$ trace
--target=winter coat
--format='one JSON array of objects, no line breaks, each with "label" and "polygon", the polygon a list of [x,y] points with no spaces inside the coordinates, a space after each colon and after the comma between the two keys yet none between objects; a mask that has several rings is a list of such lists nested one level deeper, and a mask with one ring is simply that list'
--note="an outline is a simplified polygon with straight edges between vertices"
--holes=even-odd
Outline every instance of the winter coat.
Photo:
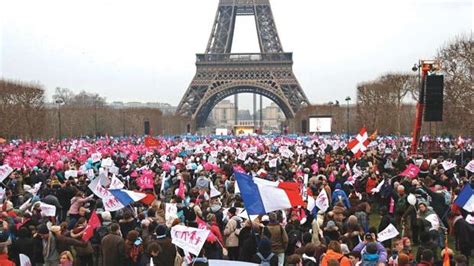
[{"label": "winter coat", "polygon": [[167,238],[161,238],[153,241],[157,243],[158,243],[162,249],[158,256],[155,260],[157,261],[157,265],[172,265],[174,262],[176,255],[176,248],[174,244],[172,244],[171,239]]},{"label": "winter coat", "polygon": [[26,237],[21,237],[14,241],[13,241],[12,245],[9,248],[9,252],[11,253],[11,257],[14,259],[16,264],[20,266],[19,255],[19,254],[23,254],[27,255],[33,262],[34,254],[34,250],[36,247],[34,244],[34,239]]},{"label": "winter coat", "polygon": [[124,266],[125,258],[125,243],[123,238],[117,234],[111,233],[103,238],[101,243],[102,255],[102,266]]},{"label": "winter coat", "polygon": [[88,242],[83,241],[79,240],[69,237],[61,235],[56,235],[55,234],[57,243],[56,246],[57,250],[60,255],[63,251],[71,251],[71,246],[73,246],[79,248],[84,248],[88,246]]},{"label": "winter coat", "polygon": [[321,261],[321,266],[327,266],[329,261],[333,259],[339,262],[340,264],[340,266],[351,266],[351,262],[347,257],[340,253],[338,253],[332,250],[328,250],[323,257]]},{"label": "winter coat", "polygon": [[[387,252],[383,245],[379,242],[375,242],[377,247],[377,254],[379,255],[379,259],[378,262],[384,262],[384,264],[387,260]],[[362,256],[365,252],[365,249],[366,243],[362,242],[360,242],[353,250],[353,252],[357,252],[362,254]]]},{"label": "winter coat", "polygon": [[288,243],[288,237],[287,233],[280,224],[271,224],[267,226],[271,234],[272,250],[272,252],[276,254],[283,253],[284,253],[287,247]]},{"label": "winter coat", "polygon": [[239,246],[239,242],[238,235],[240,231],[240,228],[238,228],[238,223],[240,222],[236,220],[239,218],[234,216],[230,219],[225,227],[224,233],[225,239],[225,243],[226,247],[237,247]]},{"label": "winter coat", "polygon": [[312,243],[316,244],[318,247],[321,243],[320,240],[320,236],[319,232],[320,232],[319,224],[317,220],[318,219],[314,219],[312,223]]},{"label": "winter coat", "polygon": [[333,206],[337,204],[337,202],[341,199],[346,208],[350,209],[351,207],[351,205],[347,196],[345,192],[344,191],[340,189],[336,189],[332,194],[332,204]]},{"label": "winter coat", "polygon": [[15,263],[14,262],[9,260],[8,258],[8,254],[0,254],[0,265],[3,266],[15,266]]}]

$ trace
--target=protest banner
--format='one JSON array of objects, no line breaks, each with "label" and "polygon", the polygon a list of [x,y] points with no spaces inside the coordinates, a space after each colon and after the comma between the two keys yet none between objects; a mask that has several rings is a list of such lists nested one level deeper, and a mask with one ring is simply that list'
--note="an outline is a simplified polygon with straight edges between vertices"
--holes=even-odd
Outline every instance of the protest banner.
[{"label": "protest banner", "polygon": [[5,165],[0,166],[0,182],[2,182],[13,172],[13,168],[7,164]]},{"label": "protest banner", "polygon": [[178,218],[177,213],[177,207],[176,203],[166,203],[165,206],[165,219],[166,221],[173,220],[177,218]]},{"label": "protest banner", "polygon": [[377,241],[379,242],[383,242],[387,240],[391,239],[400,234],[393,224],[389,224],[386,228],[377,234]]},{"label": "protest banner", "polygon": [[56,215],[56,206],[44,203],[45,202],[40,202],[40,207],[42,216],[45,217],[55,217]]},{"label": "protest banner", "polygon": [[193,228],[181,225],[176,225],[171,228],[172,243],[184,250],[185,250],[197,256],[198,256],[210,232],[209,230],[205,229],[201,229]]}]

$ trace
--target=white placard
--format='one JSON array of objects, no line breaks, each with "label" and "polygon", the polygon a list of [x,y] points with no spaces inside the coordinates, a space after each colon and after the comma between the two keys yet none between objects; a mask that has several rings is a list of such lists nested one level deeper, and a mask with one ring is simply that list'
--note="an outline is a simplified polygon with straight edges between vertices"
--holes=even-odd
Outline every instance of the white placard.
[{"label": "white placard", "polygon": [[48,204],[41,202],[40,203],[40,207],[42,216],[45,217],[55,217],[56,213],[56,206]]},{"label": "white placard", "polygon": [[165,219],[167,222],[174,219],[178,218],[177,213],[177,207],[176,203],[166,203],[165,206]]},{"label": "white placard", "polygon": [[112,159],[110,158],[104,158],[106,159],[102,159],[101,163],[101,167],[102,167],[106,168],[105,167],[109,168],[115,165],[114,164],[114,163]]},{"label": "white placard", "polygon": [[472,173],[474,173],[474,160],[472,160],[466,165],[465,169],[471,172]]},{"label": "white placard", "polygon": [[447,171],[455,167],[456,167],[456,163],[448,161],[443,161],[442,163],[442,167],[443,167],[445,171]]},{"label": "white placard", "polygon": [[108,169],[109,173],[116,175],[118,175],[119,171],[119,168],[114,165],[112,166]]},{"label": "white placard", "polygon": [[172,243],[185,250],[197,256],[198,256],[210,232],[209,230],[204,229],[200,229],[188,227],[181,225],[176,225],[171,228]]},{"label": "white placard", "polygon": [[19,254],[20,264],[20,266],[32,266],[30,259],[27,255],[23,254]]},{"label": "white placard", "polygon": [[283,150],[281,152],[281,156],[286,158],[290,158],[293,157],[294,153],[288,149]]},{"label": "white placard", "polygon": [[242,161],[245,161],[247,156],[247,153],[246,152],[242,152],[238,155],[238,159]]},{"label": "white placard", "polygon": [[466,220],[469,224],[473,224],[474,226],[474,216],[471,216],[469,213],[466,217]]},{"label": "white placard", "polygon": [[101,153],[95,153],[91,155],[92,162],[95,163],[101,160],[102,157]]},{"label": "white placard", "polygon": [[273,158],[275,159],[271,159],[269,162],[269,166],[270,168],[274,168],[277,167],[277,158]]},{"label": "white placard", "polygon": [[400,234],[393,224],[389,224],[386,228],[377,234],[377,240],[378,242],[382,242],[393,238]]},{"label": "white placard", "polygon": [[109,189],[121,189],[125,187],[125,185],[114,175],[113,174],[110,184]]},{"label": "white placard", "polygon": [[315,205],[317,206],[320,211],[324,213],[329,207],[329,199],[327,195],[326,190],[323,188],[318,195],[315,201]]},{"label": "white placard", "polygon": [[89,169],[87,172],[87,176],[89,180],[90,180],[94,179],[95,175],[94,171],[93,169]]},{"label": "white placard", "polygon": [[70,177],[77,178],[78,174],[78,171],[76,170],[68,170],[66,171],[65,172],[65,178],[68,179]]},{"label": "white placard", "polygon": [[12,168],[8,165],[7,164],[5,165],[0,166],[0,182],[2,182],[13,172],[13,168]]}]

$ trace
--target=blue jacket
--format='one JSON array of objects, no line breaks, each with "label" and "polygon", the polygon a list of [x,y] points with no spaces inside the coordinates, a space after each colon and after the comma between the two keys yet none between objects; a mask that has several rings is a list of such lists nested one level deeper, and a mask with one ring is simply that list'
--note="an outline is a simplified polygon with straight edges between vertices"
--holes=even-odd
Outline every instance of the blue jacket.
[{"label": "blue jacket", "polygon": [[346,208],[351,208],[351,205],[346,194],[343,190],[340,189],[336,189],[332,194],[332,205],[334,206],[339,200],[340,197],[341,199],[344,204]]}]

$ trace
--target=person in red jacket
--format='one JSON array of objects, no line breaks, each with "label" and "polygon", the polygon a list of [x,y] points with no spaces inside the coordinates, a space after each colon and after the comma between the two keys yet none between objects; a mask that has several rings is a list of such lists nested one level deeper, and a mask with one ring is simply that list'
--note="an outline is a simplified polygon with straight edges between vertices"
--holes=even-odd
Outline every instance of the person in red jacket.
[{"label": "person in red jacket", "polygon": [[9,235],[5,225],[7,223],[3,221],[4,225],[0,230],[0,265],[3,266],[15,266],[15,263],[8,258],[8,247],[11,243],[11,240],[9,239]]}]

